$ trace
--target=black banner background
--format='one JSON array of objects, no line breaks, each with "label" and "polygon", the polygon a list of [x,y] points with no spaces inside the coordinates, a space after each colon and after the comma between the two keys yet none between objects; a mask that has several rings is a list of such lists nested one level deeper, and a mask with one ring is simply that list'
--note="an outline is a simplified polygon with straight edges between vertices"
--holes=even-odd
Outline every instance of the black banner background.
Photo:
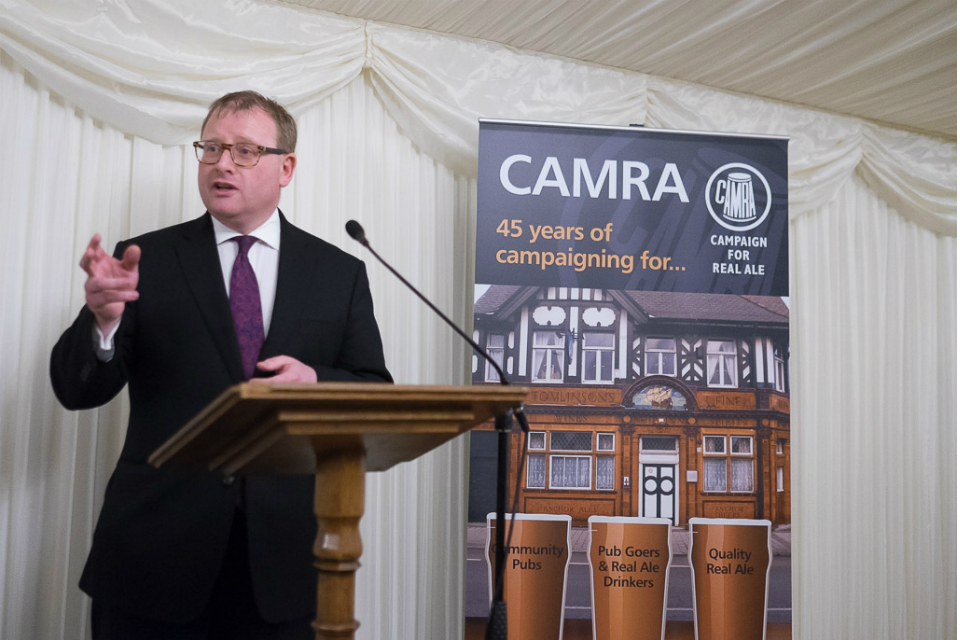
[{"label": "black banner background", "polygon": [[[478,183],[477,283],[788,296],[787,140],[783,138],[739,136],[630,128],[607,128],[481,120]],[[708,209],[705,192],[709,182],[712,195],[728,193],[732,171],[751,186],[757,215],[734,231],[721,225]],[[648,200],[637,185],[630,187],[629,199],[623,199],[624,174],[638,177],[643,170],[638,164],[628,168],[624,163],[643,163],[650,172],[643,182]],[[575,162],[579,157],[589,173],[576,177]],[[525,156],[504,168],[504,161],[516,155]],[[594,266],[582,266],[587,255],[593,255]],[[605,161],[612,171],[600,180]],[[550,227],[548,240],[543,237],[543,227]],[[718,217],[722,203],[713,204]],[[600,191],[591,198],[590,186]],[[724,165],[729,168],[712,178]],[[610,199],[611,182],[616,184]],[[538,178],[542,187],[537,195]]]}]

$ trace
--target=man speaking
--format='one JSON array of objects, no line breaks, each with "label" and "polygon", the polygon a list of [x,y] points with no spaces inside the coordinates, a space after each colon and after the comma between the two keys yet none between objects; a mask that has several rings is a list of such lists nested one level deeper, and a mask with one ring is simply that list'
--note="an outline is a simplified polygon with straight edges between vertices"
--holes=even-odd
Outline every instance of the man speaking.
[{"label": "man speaking", "polygon": [[122,453],[109,483],[80,585],[92,598],[94,639],[312,639],[317,593],[312,547],[316,533],[312,476],[262,476],[239,480],[200,470],[155,469],[146,462],[151,452],[230,385],[241,382],[390,381],[363,262],[291,225],[278,209],[281,189],[290,183],[296,167],[296,123],[282,106],[256,93],[247,91],[225,95],[211,105],[196,146],[199,191],[207,212],[200,218],[120,243],[112,257],[100,247],[100,236],[94,236],[79,263],[86,273],[86,305],[55,346],[51,358],[51,380],[59,401],[70,410],[102,406],[129,383],[130,417]]}]

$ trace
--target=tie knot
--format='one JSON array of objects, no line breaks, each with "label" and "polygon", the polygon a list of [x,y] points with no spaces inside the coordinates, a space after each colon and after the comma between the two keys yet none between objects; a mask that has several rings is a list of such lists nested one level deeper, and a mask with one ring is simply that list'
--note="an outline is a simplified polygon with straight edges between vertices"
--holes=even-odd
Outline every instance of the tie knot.
[{"label": "tie knot", "polygon": [[246,255],[250,248],[257,240],[257,238],[251,235],[246,235],[242,236],[238,236],[231,239],[237,242],[239,249],[239,255]]}]

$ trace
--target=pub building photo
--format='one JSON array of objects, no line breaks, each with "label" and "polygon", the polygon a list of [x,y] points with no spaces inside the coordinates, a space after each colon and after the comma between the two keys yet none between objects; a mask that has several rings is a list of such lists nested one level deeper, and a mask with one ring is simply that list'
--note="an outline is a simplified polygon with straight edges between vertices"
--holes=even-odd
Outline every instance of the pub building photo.
[{"label": "pub building photo", "polygon": [[[481,293],[474,306],[474,338],[499,363],[511,383],[531,387],[525,406],[530,425],[518,512],[569,515],[576,526],[584,526],[591,515],[669,518],[681,528],[693,517],[769,519],[775,526],[790,523],[790,406],[788,301],[778,297],[572,288],[492,285]],[[471,433],[469,522],[482,522],[495,505],[496,438],[491,421]],[[512,433],[509,486],[515,487],[524,435],[515,425]],[[491,365],[473,356],[473,384],[498,384],[498,376]]]}]

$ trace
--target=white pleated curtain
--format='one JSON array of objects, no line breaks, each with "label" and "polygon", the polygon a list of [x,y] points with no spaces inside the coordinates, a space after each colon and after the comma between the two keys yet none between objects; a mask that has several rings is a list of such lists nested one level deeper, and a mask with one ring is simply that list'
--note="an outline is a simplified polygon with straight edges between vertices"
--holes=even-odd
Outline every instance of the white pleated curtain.
[{"label": "white pleated curtain", "polygon": [[[360,255],[341,229],[350,217],[362,221],[373,244],[456,320],[467,325],[473,267],[477,117],[496,117],[790,135],[794,638],[935,638],[956,636],[956,145],[855,120],[682,83],[519,52],[488,43],[460,40],[248,0],[234,0],[229,7],[183,0],[77,3],[0,0],[0,285],[0,353],[5,370],[0,407],[0,639],[86,637],[88,603],[76,588],[104,488],[124,437],[125,395],[100,410],[70,413],[57,406],[47,379],[48,351],[83,303],[79,255],[94,231],[104,234],[106,244],[201,214],[191,148],[208,103],[226,91],[251,87],[290,106],[300,125],[298,173],[280,203],[295,223]],[[364,565],[358,576],[359,638],[457,638],[462,633],[466,447],[462,439],[416,463],[368,478]],[[467,354],[451,333],[381,268],[367,260],[390,369],[404,384],[466,382]]]}]

